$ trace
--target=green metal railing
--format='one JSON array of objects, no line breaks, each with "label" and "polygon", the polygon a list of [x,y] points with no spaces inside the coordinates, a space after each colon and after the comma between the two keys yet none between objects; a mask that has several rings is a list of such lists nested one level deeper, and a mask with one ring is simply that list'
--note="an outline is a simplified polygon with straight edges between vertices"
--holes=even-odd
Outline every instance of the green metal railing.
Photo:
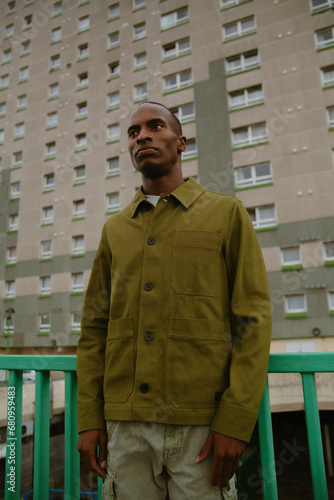
[{"label": "green metal railing", "polygon": [[[64,411],[65,417],[64,500],[76,500],[80,498],[80,461],[77,449],[77,412],[76,395],[77,391],[76,368],[76,356],[42,356],[10,355],[0,357],[0,369],[9,369],[8,392],[6,478],[4,500],[20,500],[21,449],[22,427],[22,370],[36,370],[35,403],[35,430],[33,499],[38,500],[49,498],[49,435],[50,397],[50,371],[61,371],[65,373],[65,392]],[[314,497],[315,500],[327,500],[328,496],[315,381],[315,373],[334,372],[334,353],[270,354],[269,373],[300,373],[302,377],[308,440]],[[263,495],[263,500],[278,500],[272,426],[268,382],[261,403],[258,421],[261,460]],[[102,481],[99,480],[98,497],[102,498]]]}]

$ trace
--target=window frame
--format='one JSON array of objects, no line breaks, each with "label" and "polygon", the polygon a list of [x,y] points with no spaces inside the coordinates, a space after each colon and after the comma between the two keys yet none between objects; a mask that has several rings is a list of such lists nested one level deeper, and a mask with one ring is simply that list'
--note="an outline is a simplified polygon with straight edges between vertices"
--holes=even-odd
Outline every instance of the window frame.
[{"label": "window frame", "polygon": [[[164,93],[167,93],[176,91],[181,90],[185,88],[187,88],[193,85],[193,78],[192,69],[187,69],[189,70],[184,70],[177,73],[169,74],[171,75],[166,75],[164,78]],[[168,86],[166,81],[168,78],[172,78],[175,77],[176,81],[176,83],[172,85]],[[181,76],[188,73],[190,74],[190,79],[184,82],[181,82]]]},{"label": "window frame", "polygon": [[[162,15],[161,14],[160,23],[161,31],[164,31],[168,29],[175,27],[190,21],[189,20],[190,16],[189,15],[189,10],[188,6],[184,6],[184,7],[169,12]],[[166,20],[168,16],[172,16],[172,21],[165,25],[164,25],[163,21],[164,17]],[[179,18],[179,14],[183,12],[184,11],[186,12],[186,16]]]},{"label": "window frame", "polygon": [[[169,60],[187,55],[191,53],[191,40],[190,36],[188,36],[173,42],[170,42],[162,46],[163,54],[163,61],[167,61]],[[168,48],[168,46],[175,46],[174,51],[174,53],[170,55],[166,55],[166,48]],[[189,44],[186,48],[182,49],[180,49],[180,44],[184,43],[185,42],[189,42]]]},{"label": "window frame", "polygon": [[[251,85],[252,86],[241,89],[235,90],[228,93],[229,105],[229,110],[232,111],[245,108],[250,107],[264,103],[264,94],[262,84]],[[233,101],[233,94],[238,94],[236,93],[243,94],[244,100],[239,104],[233,104],[232,99]],[[259,89],[261,93],[261,97],[251,98],[250,94],[253,89]]]},{"label": "window frame", "polygon": [[[227,42],[233,40],[252,34],[256,33],[257,28],[255,16],[253,14],[251,15],[246,17],[232,22],[227,23],[223,25],[223,38],[224,42]],[[226,28],[233,27],[231,26],[236,26],[236,34],[228,35],[226,33]],[[253,20],[253,26],[250,28],[243,29],[242,26],[243,23],[249,21],[249,20]]]},{"label": "window frame", "polygon": [[[275,204],[267,204],[263,205],[246,208],[250,216],[253,226],[255,230],[259,230],[277,227],[277,217],[276,208]],[[273,209],[274,216],[266,219],[261,219],[261,210]],[[253,221],[251,216],[250,211],[254,211],[254,215],[255,217]]]},{"label": "window frame", "polygon": [[[263,162],[263,163],[248,165],[239,167],[235,169],[235,185],[236,189],[240,189],[247,188],[256,187],[260,186],[264,184],[272,183],[273,178],[272,173],[271,162]],[[247,169],[251,169],[251,175],[249,179],[243,180],[238,179],[238,172],[242,170],[246,170]],[[259,167],[263,166],[268,164],[269,168],[269,174],[261,176],[258,176],[256,171],[258,166]]]}]

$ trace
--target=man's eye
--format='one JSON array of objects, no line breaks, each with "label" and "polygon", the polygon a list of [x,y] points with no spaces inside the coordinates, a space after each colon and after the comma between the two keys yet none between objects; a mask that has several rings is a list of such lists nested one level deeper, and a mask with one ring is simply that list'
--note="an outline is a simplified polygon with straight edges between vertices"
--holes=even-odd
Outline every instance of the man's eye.
[{"label": "man's eye", "polygon": [[130,131],[128,135],[129,135],[129,138],[131,138],[135,136],[136,132],[137,131],[132,130],[134,131]]},{"label": "man's eye", "polygon": [[154,124],[152,128],[155,129],[162,128],[162,125],[160,124]]}]

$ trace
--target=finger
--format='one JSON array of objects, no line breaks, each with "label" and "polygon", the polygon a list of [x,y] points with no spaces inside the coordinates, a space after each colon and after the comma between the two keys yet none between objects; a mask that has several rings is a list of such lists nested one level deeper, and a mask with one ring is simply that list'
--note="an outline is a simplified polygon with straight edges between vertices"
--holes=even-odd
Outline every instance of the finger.
[{"label": "finger", "polygon": [[200,463],[206,459],[210,453],[213,447],[213,436],[211,432],[210,432],[206,441],[195,462],[196,464]]},{"label": "finger", "polygon": [[226,488],[229,482],[229,481],[233,476],[238,468],[239,460],[240,459],[236,458],[230,462],[229,461],[225,462],[221,478],[221,489]]},{"label": "finger", "polygon": [[214,457],[213,469],[212,474],[212,478],[211,482],[212,488],[216,489],[219,485],[222,474],[225,466],[225,462],[224,459],[215,454]]},{"label": "finger", "polygon": [[102,469],[106,469],[107,451],[107,441],[108,443],[107,433],[102,433],[100,437],[99,447],[99,451],[98,462]]}]

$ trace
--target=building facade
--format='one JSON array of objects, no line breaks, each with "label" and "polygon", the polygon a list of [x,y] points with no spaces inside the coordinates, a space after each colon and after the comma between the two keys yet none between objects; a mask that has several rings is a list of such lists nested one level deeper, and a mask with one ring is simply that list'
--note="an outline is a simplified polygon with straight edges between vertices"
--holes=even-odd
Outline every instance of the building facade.
[{"label": "building facade", "polygon": [[127,125],[130,114],[140,102],[148,100],[161,102],[174,112],[182,122],[188,145],[182,161],[185,176],[192,176],[209,189],[237,196],[246,206],[258,235],[268,271],[273,307],[273,352],[334,350],[334,0],[122,0],[118,2],[102,0],[14,0],[0,2],[0,160],[1,164],[0,205],[0,349],[25,353],[36,350],[74,352],[80,332],[80,314],[91,267],[104,221],[130,202],[141,182],[140,176],[132,167],[127,150]]}]

